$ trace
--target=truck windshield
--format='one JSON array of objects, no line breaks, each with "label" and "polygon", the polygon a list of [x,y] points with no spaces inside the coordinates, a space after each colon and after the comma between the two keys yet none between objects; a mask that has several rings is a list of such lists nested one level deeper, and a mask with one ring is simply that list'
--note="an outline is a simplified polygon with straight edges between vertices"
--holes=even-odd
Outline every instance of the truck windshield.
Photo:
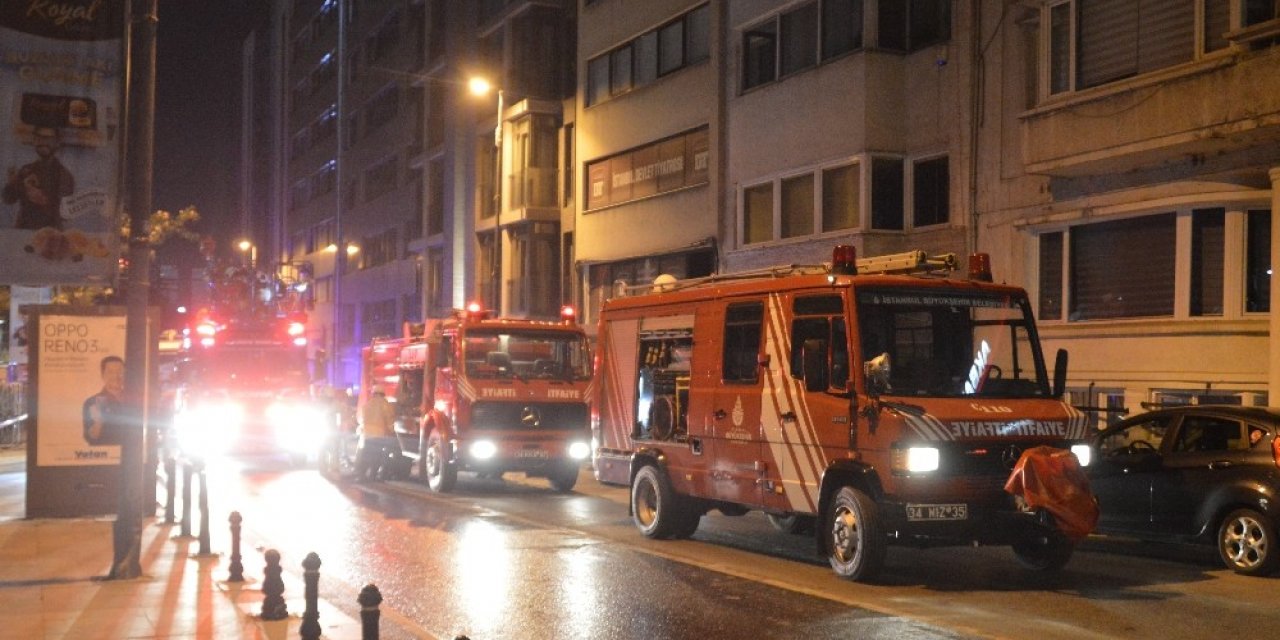
[{"label": "truck windshield", "polygon": [[479,378],[514,377],[523,379],[536,378],[570,380],[588,379],[591,375],[589,350],[585,336],[575,332],[561,331],[531,331],[471,330],[464,337],[462,346],[467,376]]},{"label": "truck windshield", "polygon": [[253,388],[260,390],[271,390],[276,391],[287,388],[307,385],[309,381],[305,354],[301,349],[291,348],[254,347],[241,349],[237,348],[218,349],[193,357],[195,381],[204,385]]},{"label": "truck windshield", "polygon": [[1048,397],[1050,392],[1038,343],[1032,340],[1033,321],[1024,297],[989,292],[899,288],[862,288],[856,296],[862,357],[868,361],[880,357],[888,363],[888,386],[880,390],[888,395],[970,397]]}]

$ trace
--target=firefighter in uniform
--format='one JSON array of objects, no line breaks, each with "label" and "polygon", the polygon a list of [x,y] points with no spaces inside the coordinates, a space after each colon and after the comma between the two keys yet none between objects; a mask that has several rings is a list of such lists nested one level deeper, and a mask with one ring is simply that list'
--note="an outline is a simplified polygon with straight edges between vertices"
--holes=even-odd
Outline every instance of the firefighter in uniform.
[{"label": "firefighter in uniform", "polygon": [[356,469],[356,482],[378,479],[379,468],[384,464],[391,451],[395,451],[398,447],[393,430],[395,411],[386,398],[384,389],[378,385],[373,385],[370,395],[360,413],[361,423]]}]

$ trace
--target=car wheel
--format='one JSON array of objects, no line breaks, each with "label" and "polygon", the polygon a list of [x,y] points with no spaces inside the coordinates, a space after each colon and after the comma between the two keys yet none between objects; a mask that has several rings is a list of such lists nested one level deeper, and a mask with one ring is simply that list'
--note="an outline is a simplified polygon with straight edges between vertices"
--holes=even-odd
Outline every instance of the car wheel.
[{"label": "car wheel", "polygon": [[[689,517],[679,496],[675,493],[665,472],[652,465],[646,465],[639,470],[632,482],[631,495],[631,504],[634,523],[647,538],[664,539],[692,535]],[[696,529],[698,519],[695,519],[691,528]]]},{"label": "car wheel", "polygon": [[1276,541],[1276,529],[1273,523],[1262,514],[1252,509],[1238,509],[1228,514],[1221,523],[1218,529],[1217,544],[1220,556],[1227,567],[1240,574],[1253,576],[1268,575],[1276,571],[1280,563],[1280,558],[1275,547]]},{"label": "car wheel", "polygon": [[452,491],[456,483],[457,477],[457,469],[456,464],[448,460],[444,444],[438,432],[434,432],[428,437],[427,448],[424,454],[428,486],[433,492],[442,493]]},{"label": "car wheel", "polygon": [[1039,571],[1055,571],[1060,569],[1068,562],[1072,555],[1076,544],[1070,540],[1059,531],[1051,530],[1039,535],[1030,537],[1012,544],[1012,549],[1018,562],[1023,566],[1029,569]]},{"label": "car wheel", "polygon": [[865,581],[873,579],[882,567],[887,549],[887,542],[882,533],[876,505],[872,499],[863,492],[853,487],[846,486],[840,488],[832,500],[827,513],[829,562],[836,574],[844,578],[857,581]]},{"label": "car wheel", "polygon": [[[555,491],[562,493],[569,493],[574,487],[578,479],[579,469],[576,464],[565,464],[556,469],[549,474],[548,479]],[[501,478],[501,473],[497,473],[495,477]]]}]

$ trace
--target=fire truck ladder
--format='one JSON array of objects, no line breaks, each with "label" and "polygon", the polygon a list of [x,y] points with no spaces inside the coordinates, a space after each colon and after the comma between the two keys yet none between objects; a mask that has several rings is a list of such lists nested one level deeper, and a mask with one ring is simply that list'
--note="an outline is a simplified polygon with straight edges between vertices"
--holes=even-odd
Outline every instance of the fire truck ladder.
[{"label": "fire truck ladder", "polygon": [[[631,285],[622,280],[614,281],[614,298],[649,293],[671,292],[710,284],[746,280],[784,277],[798,275],[828,275],[831,271],[831,263],[782,265],[726,274],[714,274],[698,278],[664,280],[661,276],[652,283]],[[858,275],[910,274],[915,275],[931,275],[944,274],[957,268],[957,261],[954,252],[931,256],[921,249],[899,253],[858,259],[856,263]]]}]

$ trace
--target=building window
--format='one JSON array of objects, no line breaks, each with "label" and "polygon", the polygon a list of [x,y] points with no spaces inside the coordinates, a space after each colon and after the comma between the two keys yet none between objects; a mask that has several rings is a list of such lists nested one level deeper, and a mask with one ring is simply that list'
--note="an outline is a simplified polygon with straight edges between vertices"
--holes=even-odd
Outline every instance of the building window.
[{"label": "building window", "polygon": [[951,18],[950,14],[951,0],[900,0],[893,2],[882,1],[878,4],[879,16],[878,32],[879,36],[879,44],[882,48],[900,51],[915,51],[950,39]]},{"label": "building window", "polygon": [[332,193],[336,184],[336,160],[330,160],[318,171],[311,178],[310,197],[315,198]]},{"label": "building window", "polygon": [[777,77],[776,59],[777,51],[777,24],[774,19],[743,32],[744,69],[743,88],[745,90],[774,81]]},{"label": "building window", "polygon": [[773,240],[773,182],[744,189],[744,227],[743,244],[751,244]]},{"label": "building window", "polygon": [[857,163],[826,169],[822,172],[822,231],[832,231],[856,228],[860,220],[860,177],[859,166]]},{"label": "building window", "polygon": [[821,23],[822,27],[822,59],[826,60],[863,47],[863,0],[826,0],[821,3],[822,11]]},{"label": "building window", "polygon": [[426,204],[427,218],[426,232],[428,236],[443,234],[445,222],[445,203],[444,164],[442,159],[432,159],[428,164],[428,182],[426,186],[427,200]]},{"label": "building window", "polygon": [[1270,312],[1270,284],[1272,275],[1271,256],[1271,224],[1272,212],[1268,210],[1251,210],[1247,212],[1246,227],[1246,312]]},{"label": "building window", "polygon": [[1192,214],[1190,315],[1195,316],[1219,316],[1223,314],[1224,240],[1225,236],[1225,209],[1217,208],[1196,210]]},{"label": "building window", "polygon": [[1058,320],[1062,319],[1063,299],[1063,232],[1053,232],[1040,235],[1039,242],[1038,319],[1043,320]]},{"label": "building window", "polygon": [[427,251],[424,293],[427,306],[427,315],[431,317],[442,317],[449,309],[445,298],[444,253],[443,248],[432,248]]},{"label": "building window", "polygon": [[[1200,55],[1226,47],[1225,33],[1232,28],[1229,3],[1225,0],[1179,0],[1175,2],[1158,2],[1154,0],[1066,0],[1048,5],[1046,20],[1048,94],[1054,94],[1093,87],[1192,61]],[[1197,32],[1201,33],[1203,45],[1197,46]],[[1242,15],[1241,21],[1246,23],[1249,17]]]},{"label": "building window", "polygon": [[948,157],[942,157],[916,162],[913,168],[913,227],[919,227],[949,223],[949,170]]},{"label": "building window", "polygon": [[398,114],[399,100],[399,90],[397,85],[390,85],[379,92],[364,106],[365,118],[365,124],[368,131],[372,131],[394,118]]},{"label": "building window", "polygon": [[1135,218],[1079,226],[1072,229],[1070,240],[1070,319],[1075,320],[1108,319],[1173,315],[1174,305],[1176,238],[1175,213],[1166,213]]},{"label": "building window", "polygon": [[781,238],[789,238],[811,235],[814,230],[814,175],[810,173],[781,180]]},{"label": "building window", "polygon": [[904,205],[903,201],[904,171],[904,161],[899,158],[881,158],[872,158],[871,165],[871,180],[872,184],[871,203],[872,228],[878,230],[902,230],[904,226]]},{"label": "building window", "polygon": [[780,59],[781,75],[784,76],[816,66],[818,53],[817,49],[818,33],[818,5],[814,2],[784,13],[780,17],[781,38]]},{"label": "building window", "polygon": [[607,53],[588,60],[587,85],[587,106],[593,105],[615,96],[656,81],[659,77],[709,59],[710,27],[709,6],[705,4],[665,24],[647,32]]},{"label": "building window", "polygon": [[365,202],[370,201],[396,188],[397,184],[398,163],[396,155],[391,155],[364,171],[364,192]]}]

